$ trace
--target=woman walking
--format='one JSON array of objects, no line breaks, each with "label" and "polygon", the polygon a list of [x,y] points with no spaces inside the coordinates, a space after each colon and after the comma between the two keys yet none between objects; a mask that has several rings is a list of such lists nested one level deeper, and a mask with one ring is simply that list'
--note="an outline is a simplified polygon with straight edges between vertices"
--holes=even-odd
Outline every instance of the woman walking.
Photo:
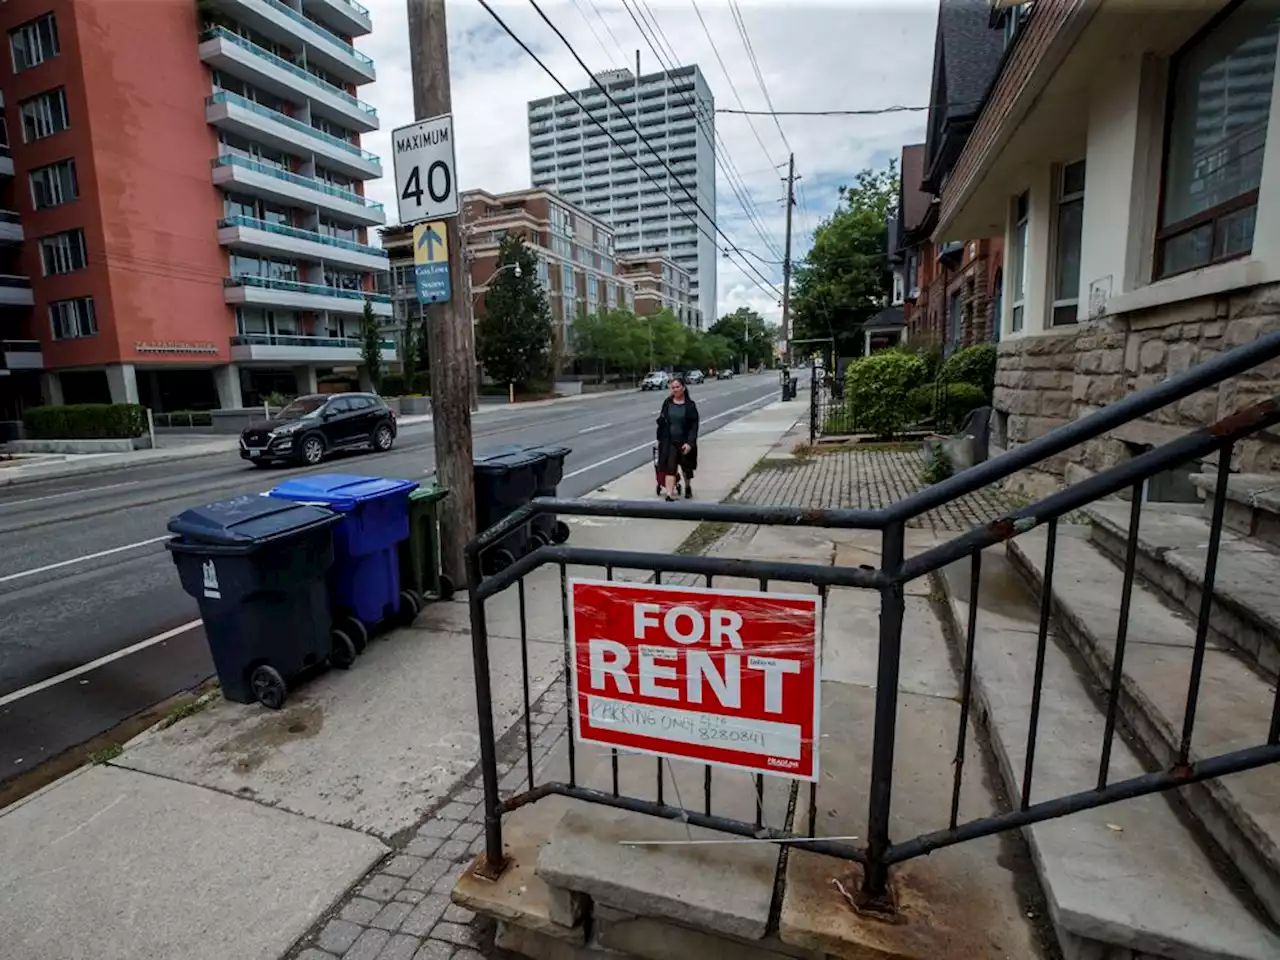
[{"label": "woman walking", "polygon": [[683,376],[673,376],[669,384],[669,396],[665,399],[657,421],[658,459],[658,470],[664,477],[664,496],[667,501],[676,500],[675,491],[678,472],[683,474],[685,499],[692,498],[692,479],[697,466],[697,445],[699,418],[697,406],[689,394]]}]

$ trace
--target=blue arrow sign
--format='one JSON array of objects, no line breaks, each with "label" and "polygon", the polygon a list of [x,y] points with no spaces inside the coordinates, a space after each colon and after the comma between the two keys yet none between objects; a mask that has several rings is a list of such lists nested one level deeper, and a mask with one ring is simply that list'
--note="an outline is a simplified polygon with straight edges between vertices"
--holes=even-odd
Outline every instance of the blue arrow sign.
[{"label": "blue arrow sign", "polygon": [[444,246],[444,238],[435,232],[434,226],[429,226],[422,233],[418,243],[419,248],[425,245],[427,249],[427,259],[430,263],[435,261],[435,251],[436,245]]}]

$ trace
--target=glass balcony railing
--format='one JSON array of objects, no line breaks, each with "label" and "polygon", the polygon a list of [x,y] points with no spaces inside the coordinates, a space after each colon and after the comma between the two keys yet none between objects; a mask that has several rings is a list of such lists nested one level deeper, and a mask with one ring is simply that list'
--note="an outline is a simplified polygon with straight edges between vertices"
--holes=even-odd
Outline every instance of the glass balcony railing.
[{"label": "glass balcony railing", "polygon": [[309,283],[249,275],[243,275],[224,278],[224,287],[245,286],[311,295],[342,298],[357,301],[369,300],[374,303],[391,304],[390,295]]},{"label": "glass balcony railing", "polygon": [[[383,212],[383,205],[354,192],[333,186],[317,179],[305,177],[267,164],[255,161],[233,154],[226,154],[213,159],[210,164],[215,168],[223,166],[235,166],[261,173],[365,207],[373,211]],[[0,222],[4,217],[4,212],[0,210]]]},{"label": "glass balcony railing", "polygon": [[0,274],[0,287],[5,288],[16,288],[31,289],[31,282],[29,277],[24,275],[18,275]]},{"label": "glass balcony railing", "polygon": [[272,110],[242,96],[228,91],[220,91],[206,98],[206,106],[222,103],[232,104],[243,108],[320,140],[338,147],[371,163],[381,164],[379,157],[362,149],[357,145],[326,133],[285,114]]},{"label": "glass balcony railing", "polygon": [[359,3],[354,0],[338,0],[344,5],[351,8],[357,13],[366,19],[370,18],[370,11]]},{"label": "glass balcony railing", "polygon": [[[327,337],[285,334],[241,334],[230,337],[230,346],[275,346],[309,348],[327,348],[351,350],[360,350],[362,346],[361,338]],[[396,350],[395,340],[387,339],[380,342],[383,350]]]},{"label": "glass balcony railing", "polygon": [[4,210],[0,209],[0,223],[21,224],[21,219],[19,213],[11,210]]},{"label": "glass balcony railing", "polygon": [[279,235],[340,248],[365,255],[387,259],[388,255],[384,249],[310,231],[258,219],[240,216],[234,216],[221,219],[218,223],[219,228],[238,227],[263,231]]},{"label": "glass balcony railing", "polygon": [[42,349],[41,343],[36,340],[0,340],[0,351],[8,353],[40,353]]},{"label": "glass balcony railing", "polygon": [[318,77],[294,63],[272,53],[268,50],[223,27],[213,27],[202,34],[200,38],[201,42],[213,39],[224,39],[250,52],[268,62],[300,78],[319,89],[338,97],[357,107],[372,117],[377,117],[376,108],[360,100],[345,90]]},{"label": "glass balcony railing", "polygon": [[329,45],[338,49],[352,57],[358,62],[366,66],[373,67],[373,59],[359,52],[351,45],[321,25],[304,16],[278,0],[264,0],[268,5],[308,28],[315,34]]}]

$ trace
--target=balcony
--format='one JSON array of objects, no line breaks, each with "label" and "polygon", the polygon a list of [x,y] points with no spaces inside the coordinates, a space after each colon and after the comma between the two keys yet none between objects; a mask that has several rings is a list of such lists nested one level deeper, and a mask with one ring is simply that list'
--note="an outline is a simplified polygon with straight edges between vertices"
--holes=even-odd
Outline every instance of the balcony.
[{"label": "balcony", "polygon": [[34,298],[29,277],[24,276],[0,274],[0,306],[31,307],[34,303]]},{"label": "balcony", "polygon": [[[212,182],[217,186],[225,188],[233,187],[239,192],[289,205],[320,209],[345,221],[365,226],[386,224],[386,215],[382,205],[359,195],[312,178],[305,177],[236,155],[223,155],[212,160]],[[0,239],[4,238],[4,213],[0,210]]]},{"label": "balcony", "polygon": [[313,155],[322,159],[325,166],[363,180],[382,177],[381,159],[356,145],[322,132],[301,121],[260,105],[234,93],[222,91],[206,98],[206,120],[210,124],[245,138],[261,142],[296,157],[309,158]]},{"label": "balcony", "polygon": [[0,210],[0,243],[20,243],[24,238],[24,232],[19,215],[16,211]]},{"label": "balcony", "polygon": [[349,36],[363,36],[372,32],[372,24],[369,10],[353,0],[303,0],[303,8],[305,12],[337,32]]},{"label": "balcony", "polygon": [[7,145],[0,145],[0,176],[5,176],[12,177],[14,174],[14,166],[9,146]]},{"label": "balcony", "polygon": [[[269,362],[310,362],[332,364],[359,364],[362,359],[361,340],[357,338],[345,338],[276,334],[242,334],[230,338],[232,362],[264,361]],[[396,362],[398,358],[395,340],[382,340],[382,357],[384,361]]]},{"label": "balcony", "polygon": [[40,370],[44,369],[44,363],[41,345],[39,341],[31,340],[0,340],[0,371]]},{"label": "balcony", "polygon": [[220,220],[218,224],[218,242],[224,246],[271,255],[280,254],[362,270],[384,271],[389,269],[388,254],[380,248],[330,236],[316,232],[247,217],[236,216]]},{"label": "balcony", "polygon": [[379,125],[376,109],[337,86],[322,80],[301,67],[219,26],[203,33],[198,50],[201,60],[212,67],[252,84],[297,105],[310,102],[313,114],[362,132],[377,130]]},{"label": "balcony", "polygon": [[224,299],[227,304],[288,308],[302,310],[358,315],[362,313],[366,300],[370,302],[375,316],[390,318],[393,314],[391,298],[384,294],[344,289],[323,285],[253,276],[224,278]]},{"label": "balcony", "polygon": [[308,61],[346,82],[361,84],[375,82],[376,76],[373,61],[329,29],[299,13],[279,0],[210,0],[211,4],[233,18],[269,38],[293,49],[303,50]]}]

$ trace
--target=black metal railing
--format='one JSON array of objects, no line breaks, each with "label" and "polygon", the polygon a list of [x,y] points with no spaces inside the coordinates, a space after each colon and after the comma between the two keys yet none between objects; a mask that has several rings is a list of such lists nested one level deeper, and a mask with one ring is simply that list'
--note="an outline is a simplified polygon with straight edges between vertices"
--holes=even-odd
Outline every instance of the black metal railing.
[{"label": "black metal railing", "polygon": [[810,411],[809,415],[810,445],[814,444],[820,437],[850,435],[858,432],[859,427],[856,406],[846,399],[844,392],[844,379],[815,364],[811,369]]},{"label": "black metal railing", "polygon": [[[503,869],[502,816],[514,809],[546,795],[561,795],[745,836],[764,837],[863,864],[861,896],[871,908],[892,909],[886,898],[890,867],[934,850],[1081,811],[1263,766],[1280,761],[1280,690],[1276,694],[1268,730],[1259,730],[1256,744],[1195,760],[1191,752],[1232,456],[1241,440],[1280,423],[1280,397],[1264,400],[914,556],[905,557],[906,525],[928,512],[1280,356],[1280,333],[1272,333],[1214,358],[884,508],[827,510],[734,503],[538,500],[478,536],[466,549],[485,803],[485,870],[494,875]],[[707,767],[704,803],[700,810],[664,799],[660,761],[656,801],[620,793],[616,769],[611,791],[579,784],[573,750],[572,703],[568,710],[569,779],[535,783],[533,760],[528,761],[528,789],[504,800],[500,795],[485,603],[514,584],[519,586],[520,624],[525,625],[524,577],[547,564],[560,567],[567,671],[568,655],[567,565],[603,568],[609,580],[618,569],[651,572],[655,581],[668,574],[690,574],[712,587],[717,577],[755,580],[764,589],[777,582],[812,584],[823,597],[832,586],[876,590],[881,597],[866,845],[815,837],[816,785],[809,785],[807,833],[750,822],[715,814],[711,805],[712,768]],[[1173,765],[1119,781],[1109,780],[1110,757],[1118,720],[1143,484],[1158,473],[1217,454],[1218,464],[1206,564],[1180,740]],[[1059,520],[1101,498],[1127,492],[1132,498],[1120,617],[1106,704],[1106,721],[1097,779],[1084,790],[1033,803],[1031,799]],[[1044,525],[1048,530],[1035,668],[1021,791],[1010,810],[962,822],[958,813],[973,689],[981,551]],[[969,611],[961,642],[963,675],[949,818],[934,831],[896,842],[889,836],[906,584],[967,558],[970,564]],[[562,545],[537,548],[491,578],[480,574],[483,551],[538,515],[550,515],[875,530],[881,533],[881,566],[873,568],[666,554]],[[526,657],[525,718],[530,709]]]}]

